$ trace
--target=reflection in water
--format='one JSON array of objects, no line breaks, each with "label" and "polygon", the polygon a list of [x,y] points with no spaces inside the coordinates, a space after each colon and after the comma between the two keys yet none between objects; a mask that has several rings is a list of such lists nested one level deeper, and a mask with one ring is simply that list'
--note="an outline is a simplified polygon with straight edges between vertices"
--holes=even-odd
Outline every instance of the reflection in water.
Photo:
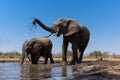
[{"label": "reflection in water", "polygon": [[38,65],[26,64],[27,65],[23,65],[21,68],[21,75],[22,73],[21,78],[24,79],[36,79],[47,78],[51,78],[51,73],[50,75],[51,69],[52,68],[47,65],[39,64]]},{"label": "reflection in water", "polygon": [[79,70],[77,69],[80,67],[76,66],[63,66],[59,64],[36,64],[38,65],[27,64],[27,63],[21,66],[19,63],[14,63],[10,62],[12,63],[0,63],[0,80],[35,80],[33,79],[38,80],[44,79],[61,80],[70,79],[74,77],[73,73]]},{"label": "reflection in water", "polygon": [[77,70],[77,68],[72,66],[64,66],[52,64],[51,66],[50,64],[48,65],[41,64],[35,65],[30,64],[26,64],[22,66],[21,69],[21,75],[22,73],[21,78],[24,79],[45,79],[49,78],[56,79],[60,79],[67,78],[65,79],[69,78],[73,78],[74,77],[72,73],[73,73],[73,71]]}]

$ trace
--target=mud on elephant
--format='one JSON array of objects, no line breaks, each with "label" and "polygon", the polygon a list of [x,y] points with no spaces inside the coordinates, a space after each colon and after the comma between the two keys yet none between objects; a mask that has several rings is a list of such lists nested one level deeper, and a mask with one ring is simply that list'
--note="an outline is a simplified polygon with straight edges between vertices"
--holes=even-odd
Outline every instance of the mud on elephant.
[{"label": "mud on elephant", "polygon": [[[39,20],[39,19],[36,18],[33,20],[33,24],[36,25],[36,23],[42,27],[44,29],[52,33],[57,33],[55,34],[59,37],[62,33],[63,34],[63,38],[62,49],[62,61],[64,66],[67,62],[67,56],[66,58],[67,53],[68,43],[71,43],[72,44],[73,58],[71,62],[69,63],[72,65],[76,64],[77,63],[81,63],[82,61],[84,51],[86,48],[89,41],[90,36],[90,32],[89,31],[85,26],[78,24],[75,20],[71,19],[66,19],[60,18],[62,19],[57,19],[53,25],[51,26],[53,27],[48,27]],[[77,49],[78,51],[79,50],[80,54],[79,58],[78,56]]]},{"label": "mud on elephant", "polygon": [[[50,62],[53,63],[54,63],[54,61],[52,57],[52,47],[53,45],[50,39],[46,37],[41,37],[43,38],[34,38],[28,41],[25,41],[22,48],[22,56],[20,62],[21,66],[23,64],[25,57],[28,57],[28,58],[31,62],[33,64],[37,64],[39,60],[40,56],[43,56],[45,60],[44,63],[47,64],[48,60],[48,58],[50,58]],[[31,58],[29,58],[29,55],[30,55]]]}]

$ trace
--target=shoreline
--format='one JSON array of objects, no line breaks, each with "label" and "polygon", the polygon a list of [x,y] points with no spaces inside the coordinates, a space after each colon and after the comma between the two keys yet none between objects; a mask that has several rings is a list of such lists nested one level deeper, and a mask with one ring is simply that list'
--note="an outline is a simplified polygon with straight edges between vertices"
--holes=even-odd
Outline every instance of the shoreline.
[{"label": "shoreline", "polygon": [[[19,62],[20,60],[20,58],[0,58],[0,62]],[[94,59],[88,58],[83,58],[83,62],[86,61],[96,61],[97,59],[92,58]],[[112,59],[104,59],[102,60],[113,61],[120,61],[120,59],[116,59],[110,58]],[[54,58],[54,61],[59,62],[63,60],[60,58]],[[43,58],[39,60],[39,61],[43,61]],[[28,61],[28,59],[25,60]],[[70,61],[70,59],[67,60]]]},{"label": "shoreline", "polygon": [[[120,78],[120,74],[119,72],[120,68],[120,64],[119,66],[120,59],[103,59],[103,62],[102,60],[100,61],[96,59],[89,59],[83,58],[83,63],[79,64],[75,64],[77,65],[70,67],[72,68],[68,68],[71,69],[73,72],[72,73],[74,77],[72,78],[70,78],[70,80],[99,80],[97,79],[103,80],[107,80],[111,79],[111,80],[115,79],[113,80],[119,80]],[[9,61],[11,64],[11,62],[15,63],[13,62],[18,62],[20,58],[0,58],[0,63],[2,64],[7,63],[8,65]],[[64,66],[58,65],[56,66],[56,64],[54,65],[48,65],[51,67],[55,67],[53,66],[58,67],[61,67],[61,70],[66,70],[67,72],[67,67],[69,66],[62,67]],[[55,63],[56,62],[59,62],[63,59],[59,58],[54,58]],[[47,64],[47,67],[44,69],[48,70],[46,68],[50,69],[49,68]],[[69,78],[70,77],[65,77],[65,79],[69,79]],[[40,60],[41,61],[43,61],[42,57]],[[25,60],[28,61],[28,60],[29,59]],[[70,59],[67,60],[70,61]],[[29,66],[28,64],[27,68]],[[45,64],[44,66],[46,66]],[[25,67],[24,65],[23,67]],[[63,75],[62,77],[64,77]],[[38,75],[38,72],[37,73]],[[41,79],[41,76],[40,77]]]},{"label": "shoreline", "polygon": [[18,58],[0,58],[0,62],[19,62],[20,59]]}]

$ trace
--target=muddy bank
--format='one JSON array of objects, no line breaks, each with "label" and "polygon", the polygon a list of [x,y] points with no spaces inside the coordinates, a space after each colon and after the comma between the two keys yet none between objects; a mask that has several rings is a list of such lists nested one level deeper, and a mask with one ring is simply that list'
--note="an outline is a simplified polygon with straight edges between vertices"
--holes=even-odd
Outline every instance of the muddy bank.
[{"label": "muddy bank", "polygon": [[0,62],[19,62],[19,58],[0,58]]},{"label": "muddy bank", "polygon": [[73,79],[70,80],[120,80],[120,61],[110,61],[106,60],[100,61],[101,60],[97,60],[95,61],[90,61],[84,62],[80,65],[84,65],[84,67],[81,67],[81,68],[80,72],[79,72],[75,74],[73,74],[77,76]]}]

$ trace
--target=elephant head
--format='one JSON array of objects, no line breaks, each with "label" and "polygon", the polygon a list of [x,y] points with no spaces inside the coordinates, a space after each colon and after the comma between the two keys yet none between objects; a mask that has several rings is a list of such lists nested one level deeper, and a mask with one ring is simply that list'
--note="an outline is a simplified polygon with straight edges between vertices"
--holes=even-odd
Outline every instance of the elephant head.
[{"label": "elephant head", "polygon": [[[20,62],[21,65],[23,64],[25,57],[28,57],[29,61],[32,61],[33,64],[36,64],[37,61],[39,58],[37,54],[34,53],[37,53],[39,49],[40,50],[42,48],[41,43],[36,42],[36,38],[33,38],[32,40],[29,41],[25,41],[22,48],[22,56]],[[28,55],[31,54],[31,58],[30,59]],[[35,60],[37,60],[35,61]],[[33,57],[34,56],[34,57]],[[35,62],[35,63],[34,63]]]},{"label": "elephant head", "polygon": [[52,33],[57,33],[55,34],[59,37],[62,33],[64,36],[69,36],[79,31],[80,29],[80,28],[75,20],[69,19],[65,19],[61,18],[56,20],[52,26],[53,27],[48,27],[41,22],[41,21],[36,18],[33,20],[33,24],[36,25],[37,22],[43,29],[44,29]]}]

